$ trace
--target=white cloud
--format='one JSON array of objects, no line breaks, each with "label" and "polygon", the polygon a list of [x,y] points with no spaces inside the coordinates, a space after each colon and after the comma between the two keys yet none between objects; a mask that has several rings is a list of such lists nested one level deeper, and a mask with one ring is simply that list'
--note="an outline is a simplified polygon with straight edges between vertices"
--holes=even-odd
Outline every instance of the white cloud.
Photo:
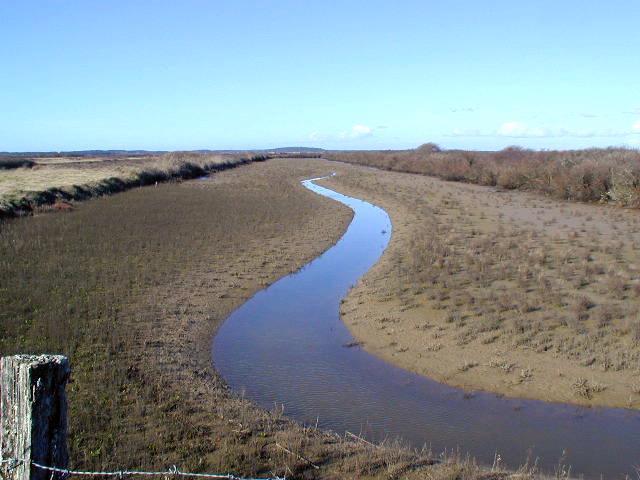
[{"label": "white cloud", "polygon": [[309,140],[315,142],[324,140],[326,137],[327,136],[322,134],[322,133],[315,131],[311,133],[310,133],[308,137]]},{"label": "white cloud", "polygon": [[498,136],[513,137],[541,137],[548,136],[548,132],[546,129],[538,127],[531,127],[523,123],[515,121],[504,122],[497,130],[496,133]]},{"label": "white cloud", "polygon": [[455,128],[452,133],[451,136],[459,137],[472,136],[487,136],[487,134],[486,134],[481,131],[477,129],[465,129]]},{"label": "white cloud", "polygon": [[456,137],[498,137],[521,138],[560,138],[564,137],[585,138],[594,138],[601,137],[605,138],[618,137],[623,137],[640,134],[640,119],[629,129],[596,129],[578,130],[559,127],[533,126],[517,121],[512,121],[506,122],[501,125],[495,130],[462,129],[456,128],[447,136]]},{"label": "white cloud", "polygon": [[373,133],[373,129],[365,125],[359,124],[355,124],[349,132],[343,132],[339,137],[346,139],[356,139],[371,136]]},{"label": "white cloud", "polygon": [[335,142],[337,141],[344,142],[354,140],[362,139],[374,136],[376,131],[388,128],[387,126],[381,125],[373,128],[363,124],[354,124],[350,130],[343,131],[339,133],[325,133],[316,131],[312,132],[308,135],[308,140],[312,142],[324,142],[331,141]]}]

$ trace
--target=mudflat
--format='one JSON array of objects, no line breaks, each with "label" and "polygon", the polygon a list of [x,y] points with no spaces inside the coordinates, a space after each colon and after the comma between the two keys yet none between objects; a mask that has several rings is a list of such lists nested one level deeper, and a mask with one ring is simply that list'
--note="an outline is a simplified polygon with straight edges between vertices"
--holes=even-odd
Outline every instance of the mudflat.
[{"label": "mudflat", "polygon": [[175,463],[184,471],[232,473],[245,476],[279,476],[314,478],[408,478],[464,476],[469,479],[485,474],[473,462],[452,456],[436,460],[427,452],[415,452],[394,441],[381,446],[291,422],[281,404],[266,412],[241,397],[241,392],[229,391],[211,363],[211,338],[228,315],[257,291],[299,268],[331,246],[343,233],[352,216],[350,209],[309,191],[300,185],[300,179],[324,175],[336,167],[324,160],[276,159],[219,172],[206,179],[138,188],[117,195],[72,203],[71,209],[3,222],[0,226],[0,298],[1,354],[47,351],[69,355],[73,372],[68,391],[70,403],[70,447],[73,467],[91,469],[163,469]]},{"label": "mudflat", "polygon": [[640,217],[636,211],[609,206],[558,201],[533,194],[444,181],[416,174],[399,173],[341,165],[338,176],[321,182],[340,192],[370,201],[387,210],[394,225],[390,245],[378,264],[351,291],[342,306],[342,318],[365,349],[394,364],[454,386],[489,391],[510,396],[580,404],[638,408],[640,404],[640,288],[639,279]]},{"label": "mudflat", "polygon": [[162,468],[174,463],[184,470],[230,472],[245,475],[283,475],[316,478],[478,478],[487,472],[461,457],[434,458],[428,451],[415,452],[393,442],[378,446],[291,422],[280,405],[266,412],[228,389],[210,361],[212,336],[228,315],[256,292],[322,253],[342,235],[352,215],[348,208],[306,190],[298,181],[336,171],[338,176],[321,181],[336,190],[385,207],[393,222],[392,242],[378,264],[351,291],[342,306],[343,319],[365,349],[399,366],[463,388],[488,390],[509,395],[596,405],[638,406],[637,282],[635,261],[639,231],[635,212],[616,208],[552,201],[522,192],[513,193],[316,159],[274,159],[217,173],[209,178],[134,189],[114,196],[73,203],[71,209],[3,222],[0,240],[2,354],[48,351],[70,355],[74,372],[70,387],[70,444],[75,468]]}]

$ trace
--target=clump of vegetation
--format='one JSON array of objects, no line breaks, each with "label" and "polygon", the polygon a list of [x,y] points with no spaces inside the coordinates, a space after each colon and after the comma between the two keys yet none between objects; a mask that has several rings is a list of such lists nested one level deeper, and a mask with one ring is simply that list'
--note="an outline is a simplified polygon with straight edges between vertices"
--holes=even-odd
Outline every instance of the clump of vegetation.
[{"label": "clump of vegetation", "polygon": [[534,191],[562,199],[591,202],[598,201],[612,202],[621,206],[640,207],[640,150],[618,148],[559,151],[537,151],[516,147],[509,147],[497,152],[454,150],[443,150],[436,145],[430,143],[413,150],[391,151],[338,151],[329,153],[327,158],[395,171],[429,175],[450,181],[457,181],[504,188]]},{"label": "clump of vegetation", "polygon": [[0,170],[7,170],[21,168],[30,168],[36,165],[34,161],[26,158],[16,157],[12,157],[0,156]]},{"label": "clump of vegetation", "polygon": [[465,372],[479,365],[478,364],[477,362],[465,360],[457,369],[461,372]]},{"label": "clump of vegetation", "polygon": [[590,381],[583,377],[579,377],[573,382],[572,386],[574,393],[579,396],[588,399],[592,398],[593,394],[601,392],[607,389],[606,385],[596,382]]}]

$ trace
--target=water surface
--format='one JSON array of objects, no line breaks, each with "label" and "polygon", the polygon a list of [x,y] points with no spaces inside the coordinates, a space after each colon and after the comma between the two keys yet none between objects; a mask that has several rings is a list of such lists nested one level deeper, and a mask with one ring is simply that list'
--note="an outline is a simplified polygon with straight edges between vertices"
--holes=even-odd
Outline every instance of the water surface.
[{"label": "water surface", "polygon": [[497,451],[511,467],[517,467],[530,458],[548,472],[553,472],[561,460],[572,467],[572,475],[583,475],[588,478],[623,478],[627,473],[635,478],[634,465],[640,464],[640,413],[631,410],[587,408],[536,401],[503,398],[490,393],[476,393],[472,395],[393,366],[357,347],[346,348],[353,338],[339,317],[339,305],[351,286],[376,263],[389,242],[392,226],[386,211],[369,203],[337,193],[307,180],[303,185],[317,193],[343,203],[354,210],[355,215],[345,234],[336,245],[295,273],[285,277],[257,294],[231,314],[219,330],[213,342],[213,360],[216,368],[232,388],[266,409],[283,404],[287,415],[299,421],[343,433],[350,431],[374,440],[401,437],[416,447],[430,446],[435,453],[455,449],[470,453],[482,463],[491,464]]}]

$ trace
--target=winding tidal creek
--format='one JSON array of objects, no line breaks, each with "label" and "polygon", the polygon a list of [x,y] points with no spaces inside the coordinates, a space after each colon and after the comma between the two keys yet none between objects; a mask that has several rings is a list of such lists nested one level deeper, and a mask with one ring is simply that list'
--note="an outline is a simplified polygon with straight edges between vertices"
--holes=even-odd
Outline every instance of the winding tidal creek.
[{"label": "winding tidal creek", "polygon": [[234,312],[224,323],[213,340],[212,353],[214,365],[233,389],[268,410],[283,404],[285,414],[299,421],[342,433],[349,431],[375,441],[400,437],[415,447],[429,446],[434,453],[457,450],[475,457],[479,463],[491,465],[497,452],[508,466],[516,468],[528,461],[536,464],[543,472],[553,474],[561,463],[570,469],[571,477],[600,478],[622,478],[626,475],[636,478],[635,466],[640,465],[640,412],[622,409],[587,408],[529,400],[511,399],[484,392],[467,393],[395,367],[357,347],[346,348],[355,341],[339,317],[339,305],[352,285],[377,262],[391,239],[392,226],[389,216],[379,207],[317,185],[313,179],[302,182],[306,188],[347,205],[356,213],[345,234],[335,245],[297,272],[285,277],[258,293]]}]

